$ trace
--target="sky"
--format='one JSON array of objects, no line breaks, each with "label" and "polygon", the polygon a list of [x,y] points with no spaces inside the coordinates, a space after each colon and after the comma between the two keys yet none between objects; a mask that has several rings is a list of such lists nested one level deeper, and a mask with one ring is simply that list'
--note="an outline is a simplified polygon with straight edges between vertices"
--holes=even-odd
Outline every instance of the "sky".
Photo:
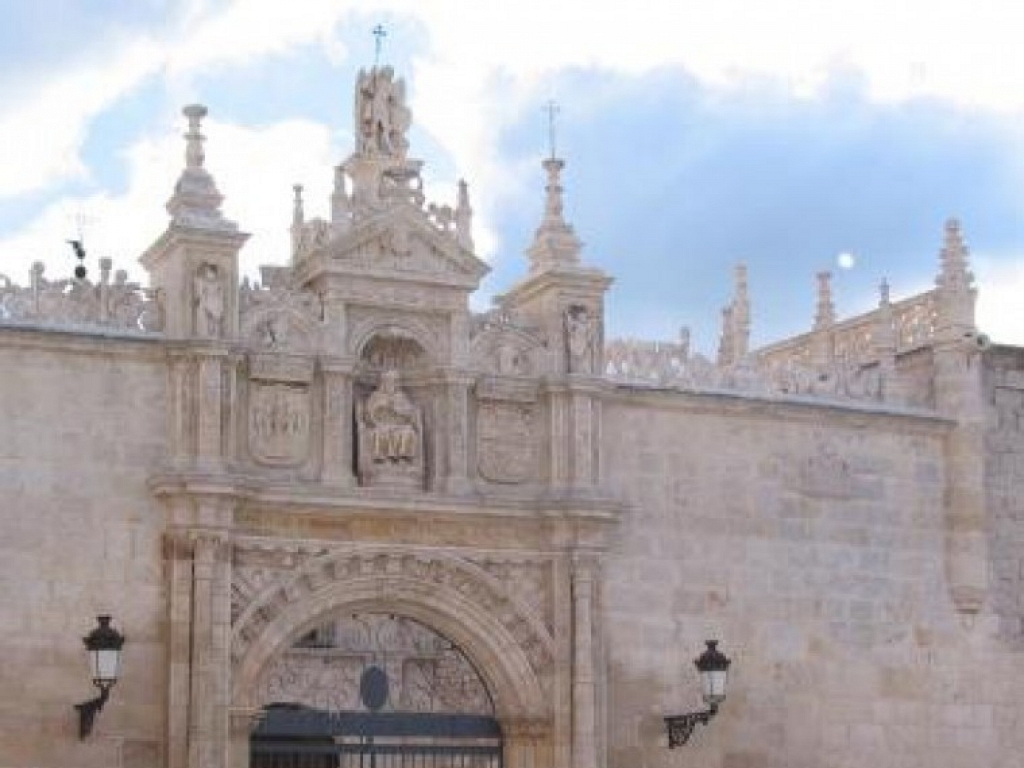
[{"label": "sky", "polygon": [[255,278],[260,263],[286,263],[293,183],[304,184],[307,216],[327,215],[333,167],[352,151],[353,84],[358,70],[374,63],[374,25],[388,29],[380,57],[406,79],[413,119],[411,155],[424,159],[428,199],[453,204],[459,177],[470,182],[477,253],[493,267],[472,303],[478,311],[527,273],[524,252],[542,215],[544,176],[539,163],[550,149],[545,103],[558,101],[556,150],[565,160],[566,215],[585,244],[582,258],[616,278],[606,302],[608,335],[670,340],[689,325],[697,349],[713,355],[736,262],[748,264],[755,346],[808,329],[814,315],[816,272],[832,270],[837,311],[842,318],[873,308],[883,276],[897,300],[933,285],[946,217],[961,218],[979,288],[978,325],[997,342],[1024,344],[1024,87],[1015,46],[1024,28],[1024,4],[1009,0],[691,0],[569,1],[336,0],[0,0],[0,273],[24,285],[32,262],[44,261],[48,278],[68,277],[75,264],[66,239],[84,235],[93,277],[103,255],[144,283],[138,257],[167,225],[164,206],[183,163],[184,104],[208,105],[206,163],[225,197],[224,212],[253,236],[242,252],[242,270]]}]

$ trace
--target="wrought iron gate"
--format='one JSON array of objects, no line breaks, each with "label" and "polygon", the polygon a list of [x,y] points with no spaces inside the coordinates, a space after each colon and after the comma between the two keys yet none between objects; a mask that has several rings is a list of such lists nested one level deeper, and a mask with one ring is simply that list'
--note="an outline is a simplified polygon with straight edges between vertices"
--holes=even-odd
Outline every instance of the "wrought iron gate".
[{"label": "wrought iron gate", "polygon": [[429,628],[410,619],[386,614],[360,614],[340,617],[304,636],[266,671],[261,696],[264,701],[278,702],[265,707],[265,716],[251,739],[251,768],[502,768],[502,734],[490,695],[478,673],[459,648]]},{"label": "wrought iron gate", "polygon": [[408,713],[333,713],[293,706],[267,708],[266,716],[254,734],[251,743],[251,768],[502,768],[502,741],[500,727],[494,718],[485,716]]}]

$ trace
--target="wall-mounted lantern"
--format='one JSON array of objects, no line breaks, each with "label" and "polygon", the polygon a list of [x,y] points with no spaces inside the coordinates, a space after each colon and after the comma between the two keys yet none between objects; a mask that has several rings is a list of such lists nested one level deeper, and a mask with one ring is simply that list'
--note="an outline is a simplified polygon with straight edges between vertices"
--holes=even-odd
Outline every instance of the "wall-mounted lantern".
[{"label": "wall-mounted lantern", "polygon": [[703,699],[708,706],[708,710],[664,717],[668,733],[668,747],[673,748],[686,744],[697,724],[707,725],[710,720],[717,712],[719,706],[725,697],[728,669],[732,661],[718,650],[716,640],[708,640],[706,649],[694,663],[701,677]]},{"label": "wall-mounted lantern", "polygon": [[97,698],[75,705],[79,715],[79,738],[84,739],[90,734],[96,714],[102,709],[109,696],[109,692],[118,679],[121,660],[121,650],[126,637],[110,626],[111,617],[107,615],[97,616],[98,626],[82,639],[89,654],[93,684],[99,688],[100,694]]}]

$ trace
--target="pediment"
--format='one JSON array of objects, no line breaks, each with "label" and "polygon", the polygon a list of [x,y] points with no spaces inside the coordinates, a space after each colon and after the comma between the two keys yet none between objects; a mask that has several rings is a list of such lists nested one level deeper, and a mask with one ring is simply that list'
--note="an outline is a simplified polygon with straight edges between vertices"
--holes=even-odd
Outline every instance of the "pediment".
[{"label": "pediment", "polygon": [[398,206],[354,224],[350,230],[339,234],[328,242],[312,258],[320,259],[322,267],[333,273],[341,272],[394,279],[406,279],[474,290],[490,267],[458,243],[452,230],[437,225],[421,210],[411,206]]}]

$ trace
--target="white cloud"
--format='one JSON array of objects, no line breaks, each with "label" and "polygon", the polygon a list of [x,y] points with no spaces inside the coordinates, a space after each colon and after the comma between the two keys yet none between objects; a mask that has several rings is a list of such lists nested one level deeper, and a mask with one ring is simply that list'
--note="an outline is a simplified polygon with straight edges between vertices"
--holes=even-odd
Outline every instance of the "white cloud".
[{"label": "white cloud", "polygon": [[[308,121],[286,121],[253,129],[208,119],[203,130],[208,137],[207,164],[225,198],[224,213],[254,235],[243,250],[242,268],[255,277],[259,263],[285,263],[289,256],[289,229],[293,183],[308,180],[307,193],[309,215],[325,214],[331,182],[330,174],[322,172],[336,161],[337,149],[332,147],[329,127]],[[75,263],[65,239],[75,236],[74,217],[81,212],[90,220],[84,231],[91,277],[98,275],[96,260],[101,257],[113,257],[116,268],[126,268],[134,279],[145,279],[136,259],[165,229],[168,219],[164,206],[184,162],[181,131],[171,131],[139,141],[127,150],[128,182],[124,195],[97,194],[83,197],[66,197],[50,205],[17,234],[0,240],[0,271],[24,285],[32,261],[44,260],[49,278],[68,277]]]},{"label": "white cloud", "polygon": [[1021,310],[1024,293],[1024,254],[1016,254],[1016,260],[974,257],[974,270],[979,286],[978,301],[976,315],[979,329],[990,336],[996,343],[1024,344],[1024,314]]},{"label": "white cloud", "polygon": [[[540,92],[545,77],[567,66],[593,66],[634,75],[663,65],[680,65],[711,87],[743,86],[751,76],[773,78],[810,98],[837,68],[860,73],[872,97],[888,101],[923,93],[959,104],[1014,111],[1024,110],[1024,92],[1016,81],[1015,32],[1024,27],[1024,5],[1003,0],[947,1],[836,0],[826,3],[786,0],[758,4],[743,0],[634,0],[630,4],[568,0],[466,3],[455,0],[398,0],[343,2],[336,0],[241,0],[215,4],[194,0],[155,38],[116,46],[106,61],[53,80],[31,97],[0,109],[0,197],[18,195],[85,172],[79,152],[91,121],[156,72],[182,103],[193,98],[193,76],[252,63],[304,46],[319,45],[336,62],[346,50],[337,38],[339,24],[355,13],[371,18],[411,19],[426,32],[428,47],[416,57],[410,73],[416,121],[452,155],[455,171],[470,181],[476,212],[476,239],[481,256],[492,256],[500,247],[493,224],[500,207],[532,186],[539,206],[543,179],[537,166],[511,167],[500,158],[496,140],[503,126],[536,109],[549,97],[559,98],[571,120],[574,95]],[[286,259],[291,182],[305,182],[308,214],[323,213],[332,167],[347,148],[331,147],[328,127],[292,119],[254,130],[217,123],[217,103],[210,103],[208,162],[227,198],[226,211],[255,235],[244,252],[246,270],[255,262]],[[131,260],[161,231],[166,219],[162,208],[180,164],[180,136],[169,132],[138,143],[128,150],[130,184],[123,195],[97,194],[85,199],[62,199],[47,206],[22,231],[0,240],[0,254],[16,253],[0,266],[18,277],[33,259],[48,255],[69,233],[69,211],[84,210],[99,220],[89,233],[91,249]],[[324,98],[346,100],[351,83],[323,83]],[[436,179],[428,194],[446,197],[455,179]],[[393,29],[386,48],[393,50],[406,44]],[[538,129],[537,157],[545,150],[545,136]],[[572,148],[566,186],[572,196]]]}]

